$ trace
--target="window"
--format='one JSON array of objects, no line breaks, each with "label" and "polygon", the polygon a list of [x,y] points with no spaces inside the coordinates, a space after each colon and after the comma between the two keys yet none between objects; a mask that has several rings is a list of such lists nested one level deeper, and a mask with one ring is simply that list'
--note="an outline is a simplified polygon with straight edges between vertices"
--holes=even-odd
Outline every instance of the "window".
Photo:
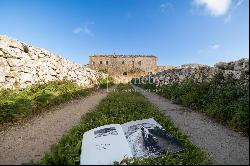
[{"label": "window", "polygon": [[95,65],[95,62],[92,62],[93,65]]},{"label": "window", "polygon": [[124,60],[123,62],[122,60],[122,64],[125,64]]},{"label": "window", "polygon": [[102,64],[102,61],[100,61],[100,64]]},{"label": "window", "polygon": [[108,61],[106,61],[106,65],[108,65]]},{"label": "window", "polygon": [[126,76],[127,76],[127,72],[124,72],[123,75]]},{"label": "window", "polygon": [[140,61],[138,63],[141,67],[142,62]]}]

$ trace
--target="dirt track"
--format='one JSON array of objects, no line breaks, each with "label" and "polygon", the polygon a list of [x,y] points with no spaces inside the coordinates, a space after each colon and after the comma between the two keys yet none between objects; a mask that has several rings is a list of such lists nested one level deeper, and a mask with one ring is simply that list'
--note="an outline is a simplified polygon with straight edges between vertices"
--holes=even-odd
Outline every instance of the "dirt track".
[{"label": "dirt track", "polygon": [[205,150],[205,151],[212,160],[213,164],[226,165],[249,165],[249,138],[241,136],[240,134],[229,129],[215,122],[210,119],[205,115],[180,106],[172,103],[164,98],[152,92],[148,92],[140,88],[133,86],[137,91],[141,93],[151,102],[155,105],[169,117],[179,129],[183,131],[195,145]]},{"label": "dirt track", "polygon": [[69,103],[64,104],[52,109],[56,109],[48,112],[40,116],[34,118],[28,122],[22,125],[15,126],[4,131],[0,132],[0,165],[11,164],[21,164],[27,162],[31,160],[38,161],[44,154],[44,153],[49,151],[51,145],[56,144],[64,134],[68,131],[75,125],[79,123],[81,116],[97,105],[102,99],[106,97],[107,93],[106,89],[104,90],[100,90],[83,99],[73,101]]}]

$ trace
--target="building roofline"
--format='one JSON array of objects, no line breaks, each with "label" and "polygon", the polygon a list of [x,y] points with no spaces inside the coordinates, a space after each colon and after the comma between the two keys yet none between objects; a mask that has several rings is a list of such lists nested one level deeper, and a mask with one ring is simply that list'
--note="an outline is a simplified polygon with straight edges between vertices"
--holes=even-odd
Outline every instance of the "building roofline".
[{"label": "building roofline", "polygon": [[125,57],[123,58],[130,57],[145,57],[158,58],[156,56],[152,55],[126,55],[118,54],[120,55],[115,55],[109,54],[111,55],[106,54],[100,55],[102,54],[95,54],[90,56],[91,57]]}]

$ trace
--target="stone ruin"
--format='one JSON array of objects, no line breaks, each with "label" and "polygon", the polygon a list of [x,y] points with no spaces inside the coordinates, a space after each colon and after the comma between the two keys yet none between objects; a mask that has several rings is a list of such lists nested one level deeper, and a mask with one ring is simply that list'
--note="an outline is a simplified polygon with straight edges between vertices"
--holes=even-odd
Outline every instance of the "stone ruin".
[{"label": "stone ruin", "polygon": [[128,82],[134,77],[143,76],[151,73],[155,73],[168,69],[172,69],[176,67],[170,66],[158,66],[157,63],[157,57],[153,55],[119,55],[113,54],[115,55],[94,55],[89,57],[89,62],[88,66],[92,69],[101,71],[107,73],[113,77],[114,77],[117,82],[127,83]]},{"label": "stone ruin", "polygon": [[212,79],[216,74],[221,73],[222,73],[224,77],[232,77],[236,79],[240,79],[248,83],[249,79],[249,59],[245,58],[239,60],[226,63],[227,62],[220,62],[216,64],[212,67],[206,65],[192,64],[183,65],[178,67],[174,69],[165,70],[154,74],[150,74],[146,76],[139,78],[143,81],[151,80],[151,83],[155,83],[160,86],[169,84],[178,83],[188,80],[192,80],[195,82],[199,82],[208,81]]},{"label": "stone ruin", "polygon": [[81,86],[86,88],[93,87],[98,85],[98,79],[107,76],[102,73],[80,65],[72,62],[62,57],[56,55],[44,49],[34,47],[23,42],[16,40],[4,35],[0,35],[0,88],[6,88],[19,89],[25,88],[37,83],[44,83],[55,80],[71,80]]},{"label": "stone ruin", "polygon": [[4,35],[0,35],[0,88],[7,88],[20,89],[25,88],[37,83],[44,83],[55,80],[62,80],[64,79],[72,81],[83,87],[93,87],[99,84],[98,80],[107,77],[107,73],[118,80],[117,82],[121,82],[125,83],[130,81],[132,78],[139,77],[143,79],[147,79],[151,78],[156,81],[159,85],[177,83],[187,80],[193,80],[196,82],[201,82],[205,80],[209,80],[216,74],[222,72],[224,76],[231,76],[237,79],[249,80],[249,60],[245,58],[239,60],[226,63],[227,62],[220,62],[211,67],[211,66],[196,64],[188,64],[177,67],[169,66],[157,66],[157,57],[152,55],[147,56],[145,55],[98,55],[90,56],[89,65],[83,66],[74,63],[62,57],[56,55],[44,49],[34,47],[23,42],[16,40]]}]

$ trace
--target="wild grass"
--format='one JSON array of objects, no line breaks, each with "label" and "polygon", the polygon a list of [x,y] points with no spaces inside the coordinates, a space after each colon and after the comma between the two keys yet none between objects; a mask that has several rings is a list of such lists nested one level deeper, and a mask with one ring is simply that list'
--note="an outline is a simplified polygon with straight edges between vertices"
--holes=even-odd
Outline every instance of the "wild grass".
[{"label": "wild grass", "polygon": [[109,76],[103,79],[101,79],[99,80],[100,86],[100,88],[106,88],[111,86],[114,85],[114,79],[111,77]]},{"label": "wild grass", "polygon": [[91,93],[92,89],[84,89],[76,84],[69,81],[54,81],[44,84],[38,84],[25,89],[21,91],[15,90],[0,90],[0,126],[13,123],[19,121],[23,120],[28,117],[39,113],[52,106],[80,97],[85,96]]},{"label": "wild grass", "polygon": [[115,162],[115,164],[144,165],[158,165],[162,164],[187,165],[198,165],[207,163],[207,159],[203,151],[198,148],[191,143],[184,134],[179,131],[168,118],[155,107],[143,96],[137,92],[136,92],[127,85],[119,85],[115,91],[110,93],[105,99],[103,99],[97,107],[86,114],[82,118],[80,124],[73,128],[68,133],[64,135],[60,142],[52,147],[50,152],[45,155],[39,163],[43,165],[51,165],[49,164],[58,165],[78,165],[80,161],[81,146],[82,142],[82,137],[85,132],[91,129],[107,124],[122,124],[130,121],[149,118],[154,118],[158,122],[169,132],[185,146],[185,150],[182,152],[174,154],[168,154],[164,155],[158,159],[149,158],[142,160],[137,160],[131,159],[122,161],[121,163]]},{"label": "wild grass", "polygon": [[186,81],[178,84],[164,85],[159,87],[154,84],[149,84],[148,82],[145,84],[137,84],[137,86],[156,92],[160,95],[172,101],[173,103],[180,104],[205,113],[209,116],[226,125],[237,131],[243,132],[244,134],[249,135],[249,86],[248,82],[241,80],[234,79],[233,77],[224,77],[222,73],[217,75],[209,82],[196,83],[192,81]]}]

